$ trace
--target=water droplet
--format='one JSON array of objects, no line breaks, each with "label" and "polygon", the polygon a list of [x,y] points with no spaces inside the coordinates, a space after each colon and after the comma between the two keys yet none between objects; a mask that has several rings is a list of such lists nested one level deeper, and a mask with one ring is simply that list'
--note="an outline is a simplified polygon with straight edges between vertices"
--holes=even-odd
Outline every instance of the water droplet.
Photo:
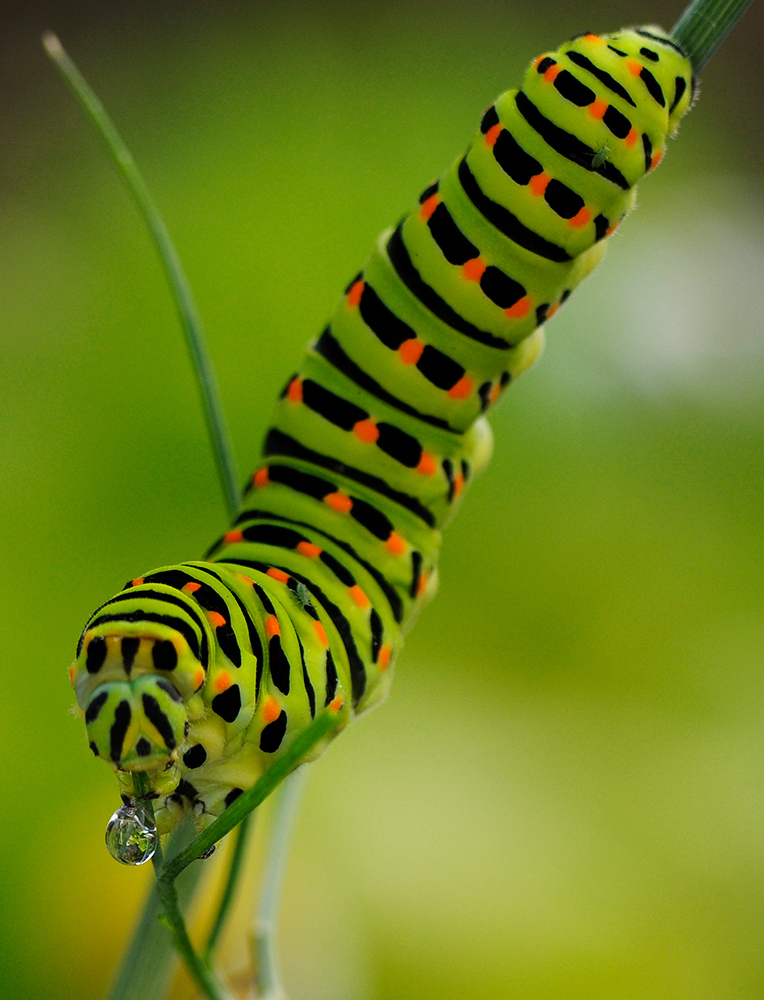
[{"label": "water droplet", "polygon": [[137,807],[135,801],[123,805],[112,815],[107,826],[105,839],[107,847],[111,855],[122,864],[135,866],[144,864],[152,858],[158,846],[158,834],[155,826],[150,822],[143,808]]}]

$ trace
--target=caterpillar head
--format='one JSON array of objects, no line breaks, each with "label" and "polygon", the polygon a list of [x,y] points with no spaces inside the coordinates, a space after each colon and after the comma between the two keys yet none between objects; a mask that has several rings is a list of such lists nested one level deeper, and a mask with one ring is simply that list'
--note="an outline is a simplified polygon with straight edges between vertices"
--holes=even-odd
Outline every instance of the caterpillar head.
[{"label": "caterpillar head", "polygon": [[148,771],[153,785],[162,793],[170,793],[179,779],[177,775],[154,776],[153,772],[164,772],[175,762],[188,730],[189,709],[193,708],[194,695],[204,683],[205,671],[184,635],[167,624],[145,620],[106,621],[86,630],[82,638],[78,657],[72,667],[71,674],[79,705],[84,712],[90,746],[94,753],[122,772]]},{"label": "caterpillar head", "polygon": [[177,759],[178,749],[188,730],[187,712],[181,694],[171,681],[160,675],[146,674],[132,679],[107,681],[95,689],[85,708],[85,719],[90,747],[97,756],[104,757],[122,770],[137,771],[150,771],[165,768]]},{"label": "caterpillar head", "polygon": [[204,685],[210,640],[209,629],[190,598],[180,597],[174,590],[157,586],[133,586],[96,611],[82,634],[70,675],[86,724],[89,743],[94,754],[110,763],[118,774],[124,805],[110,820],[106,842],[116,859],[133,865],[150,859],[156,840],[156,830],[149,830],[135,790],[149,798],[173,794],[180,781],[178,760],[192,720],[204,711],[199,692]]}]

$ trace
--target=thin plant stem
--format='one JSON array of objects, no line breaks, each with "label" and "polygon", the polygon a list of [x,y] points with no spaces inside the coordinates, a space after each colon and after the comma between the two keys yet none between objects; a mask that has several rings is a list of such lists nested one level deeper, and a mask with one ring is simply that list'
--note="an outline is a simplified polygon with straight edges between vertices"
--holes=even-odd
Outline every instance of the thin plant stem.
[{"label": "thin plant stem", "polygon": [[180,260],[167,230],[133,158],[100,101],[92,90],[55,35],[47,32],[43,37],[44,48],[66,81],[103,140],[136,202],[152,236],[168,278],[188,347],[202,402],[202,407],[225,503],[230,520],[238,513],[240,501],[238,474],[213,367],[206,344],[202,322]]},{"label": "thin plant stem", "polygon": [[233,902],[236,888],[246,854],[250,831],[254,823],[254,812],[243,819],[238,828],[229,867],[228,873],[218,909],[204,951],[204,958],[209,964]]},{"label": "thin plant stem", "polygon": [[[160,928],[161,907],[155,883],[138,924],[132,941],[124,956],[122,965],[109,993],[109,1000],[132,1000],[139,995],[142,1000],[160,1000],[164,995],[172,970],[173,960],[176,954],[170,934]],[[150,791],[150,784],[145,773],[139,772],[134,775],[136,805],[150,825],[154,824],[153,804],[146,797]],[[162,845],[160,841],[152,859],[155,867],[161,867],[163,863]]]},{"label": "thin plant stem", "polygon": [[194,838],[188,846],[166,864],[157,877],[161,880],[173,881],[190,864],[226,835],[270,795],[287,776],[314,749],[345,721],[339,709],[330,706],[314,719],[312,723],[299,735],[283,754],[265,771],[254,785],[231,803],[222,814],[205,830]]},{"label": "thin plant stem", "polygon": [[[108,1000],[163,1000],[172,975],[177,956],[172,937],[167,928],[159,922],[162,906],[156,880],[151,889],[130,943],[126,950],[108,995]],[[184,911],[190,903],[203,870],[203,865],[195,865],[186,869],[176,883],[179,903]],[[171,835],[166,852],[172,857],[189,842],[195,832],[192,822],[188,819]]]},{"label": "thin plant stem", "polygon": [[[339,699],[337,704],[326,709],[294,741],[281,757],[272,764],[251,789],[241,795],[204,831],[195,837],[187,847],[165,864],[161,859],[159,850],[154,857],[158,893],[163,909],[163,917],[171,931],[176,949],[205,997],[209,1000],[233,1000],[232,995],[222,983],[208,963],[193,948],[180,907],[175,886],[176,879],[187,867],[248,816],[320,742],[342,723]],[[136,789],[140,798],[143,778],[136,775]],[[149,815],[153,817],[153,808],[150,800],[144,800]]]},{"label": "thin plant stem", "polygon": [[[223,985],[204,959],[194,949],[190,939],[183,915],[176,887],[175,880],[162,880],[161,874],[165,867],[161,843],[159,843],[152,859],[157,877],[156,885],[162,908],[161,918],[170,931],[176,950],[184,961],[189,971],[204,995],[209,1000],[234,1000],[233,994]],[[152,800],[146,796],[150,789],[147,777],[144,772],[137,772],[134,777],[136,793],[136,801],[144,812],[147,819],[153,823],[154,817]]]},{"label": "thin plant stem", "polygon": [[163,916],[171,931],[176,949],[205,997],[209,1000],[234,1000],[233,994],[229,990],[220,980],[204,959],[193,948],[180,907],[174,881],[158,877],[157,884],[158,892],[163,908]]},{"label": "thin plant stem", "polygon": [[687,8],[672,29],[671,34],[674,40],[682,49],[691,63],[695,73],[700,72],[754,0],[695,0]]},{"label": "thin plant stem", "polygon": [[266,857],[264,882],[259,906],[256,911],[253,923],[253,959],[258,1000],[287,1000],[282,984],[275,941],[277,922],[292,835],[309,772],[308,766],[304,766],[288,777],[279,790],[268,838],[269,846]]}]

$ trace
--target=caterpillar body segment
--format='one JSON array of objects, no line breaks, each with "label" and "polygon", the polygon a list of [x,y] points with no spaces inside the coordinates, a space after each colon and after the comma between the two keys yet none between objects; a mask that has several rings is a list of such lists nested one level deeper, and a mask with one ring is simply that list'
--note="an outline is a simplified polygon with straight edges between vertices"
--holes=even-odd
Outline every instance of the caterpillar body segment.
[{"label": "caterpillar body segment", "polygon": [[189,808],[203,827],[229,806],[327,705],[341,711],[344,724],[385,698],[405,633],[436,588],[440,531],[456,510],[466,486],[491,457],[491,433],[484,416],[514,379],[534,362],[543,347],[543,327],[604,254],[607,238],[634,205],[636,182],[659,163],[666,141],[693,98],[692,68],[674,43],[652,26],[603,36],[585,34],[532,61],[519,90],[508,91],[486,110],[470,147],[421,197],[409,216],[380,237],[365,268],[349,283],[327,328],[308,347],[299,369],[286,383],[236,521],[202,560],[165,567],[132,581],[87,622],[71,674],[92,750],[115,767],[125,798],[135,797],[133,774],[144,770],[150,782],[160,832],[167,832]]}]

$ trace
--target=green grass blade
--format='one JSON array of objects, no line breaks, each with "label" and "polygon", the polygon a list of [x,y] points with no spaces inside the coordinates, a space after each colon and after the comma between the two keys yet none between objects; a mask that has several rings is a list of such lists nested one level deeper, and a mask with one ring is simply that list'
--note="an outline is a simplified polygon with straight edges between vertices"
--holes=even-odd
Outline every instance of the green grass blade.
[{"label": "green grass blade", "polygon": [[[233,994],[221,981],[215,972],[194,949],[187,931],[176,889],[176,881],[159,878],[156,884],[162,907],[162,915],[170,929],[177,950],[203,994],[209,1000],[234,1000]],[[137,996],[134,1000],[142,1000]]]},{"label": "green grass blade", "polygon": [[692,64],[694,72],[698,73],[706,64],[754,0],[694,0],[684,12],[671,31],[672,37],[683,50]]},{"label": "green grass blade", "polygon": [[[156,882],[154,883],[108,994],[108,1000],[164,1000],[177,957],[172,937],[167,927],[158,921],[163,909]],[[203,865],[189,867],[177,881],[176,886],[180,908],[184,911],[190,903],[203,870]],[[174,855],[189,843],[195,833],[192,822],[188,820],[172,834],[168,850]]]},{"label": "green grass blade", "polygon": [[[154,868],[157,875],[156,888],[161,906],[161,920],[169,931],[176,950],[185,963],[189,972],[207,1000],[234,1000],[233,995],[221,981],[213,969],[194,949],[186,926],[176,880],[163,879],[159,877],[164,867],[163,848],[158,844],[153,859]],[[146,774],[138,771],[135,775],[136,799],[141,802],[146,814],[146,822],[154,824],[153,802],[148,795],[150,788]],[[142,980],[146,979],[144,953],[139,953],[138,958]],[[137,999],[143,1000],[142,994],[132,994]]]},{"label": "green grass blade", "polygon": [[54,34],[46,33],[43,37],[43,45],[105,143],[137,204],[150,231],[165,269],[180,318],[200,392],[204,416],[229,517],[233,518],[238,511],[240,500],[238,475],[213,367],[206,344],[203,327],[192,293],[173,243],[133,158],[101,103]]},{"label": "green grass blade", "polygon": [[292,835],[309,771],[306,765],[288,777],[277,792],[278,797],[271,827],[269,831],[264,880],[259,904],[254,917],[252,938],[253,958],[258,995],[263,1000],[275,1000],[285,995],[281,981],[276,945],[277,921]]},{"label": "green grass blade", "polygon": [[254,786],[235,799],[222,815],[192,841],[189,845],[167,864],[158,876],[160,880],[176,878],[190,863],[203,854],[229,832],[267,798],[312,749],[345,721],[341,713],[330,708],[321,713],[294,741],[288,749],[263,773]]},{"label": "green grass blade", "polygon": [[211,959],[233,902],[238,881],[246,855],[246,850],[249,840],[249,834],[253,825],[254,815],[250,814],[242,820],[236,834],[236,842],[234,846],[228,872],[219,907],[214,919],[204,952],[204,958],[209,963]]}]

